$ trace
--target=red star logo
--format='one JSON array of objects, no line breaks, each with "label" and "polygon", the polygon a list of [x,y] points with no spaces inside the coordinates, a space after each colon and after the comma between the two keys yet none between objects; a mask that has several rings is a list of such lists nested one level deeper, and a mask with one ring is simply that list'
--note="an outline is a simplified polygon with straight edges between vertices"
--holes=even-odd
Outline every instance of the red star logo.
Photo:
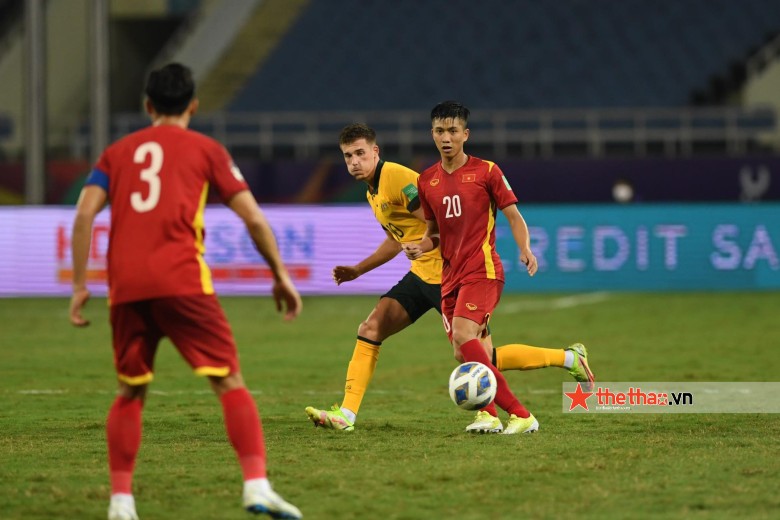
[{"label": "red star logo", "polygon": [[591,396],[594,392],[584,392],[581,386],[578,382],[575,392],[564,392],[564,394],[572,400],[569,410],[570,411],[579,406],[583,408],[587,411],[588,409],[587,398]]}]

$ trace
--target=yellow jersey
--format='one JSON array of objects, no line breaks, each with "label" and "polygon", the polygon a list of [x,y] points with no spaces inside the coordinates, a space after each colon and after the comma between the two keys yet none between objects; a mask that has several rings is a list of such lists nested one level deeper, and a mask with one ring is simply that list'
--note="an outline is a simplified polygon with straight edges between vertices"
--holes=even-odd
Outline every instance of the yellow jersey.
[{"label": "yellow jersey", "polygon": [[[418,173],[400,164],[380,160],[377,165],[374,180],[376,188],[367,190],[367,199],[372,208],[376,219],[385,230],[399,243],[416,242],[422,238],[427,226],[411,213],[420,207],[418,195]],[[431,284],[441,284],[442,260],[439,247],[411,262],[411,271],[425,282]]]}]

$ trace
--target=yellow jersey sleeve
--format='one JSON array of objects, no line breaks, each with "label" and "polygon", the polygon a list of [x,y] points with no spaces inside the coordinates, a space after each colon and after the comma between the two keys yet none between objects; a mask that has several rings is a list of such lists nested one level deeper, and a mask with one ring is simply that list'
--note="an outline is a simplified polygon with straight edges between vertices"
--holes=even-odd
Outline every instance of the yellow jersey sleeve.
[{"label": "yellow jersey sleeve", "polygon": [[[411,213],[419,207],[417,187],[418,173],[400,164],[382,161],[377,167],[378,179],[375,193],[367,192],[367,198],[377,220],[399,243],[414,242],[419,241],[424,234],[426,228],[425,223],[421,221]],[[411,262],[411,271],[427,283],[440,284],[442,263],[440,252],[438,248]]]}]

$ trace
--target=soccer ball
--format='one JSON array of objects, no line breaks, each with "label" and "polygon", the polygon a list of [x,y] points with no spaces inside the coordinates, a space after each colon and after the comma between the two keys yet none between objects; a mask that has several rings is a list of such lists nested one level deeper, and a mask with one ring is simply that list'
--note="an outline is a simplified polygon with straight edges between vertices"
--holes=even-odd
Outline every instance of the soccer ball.
[{"label": "soccer ball", "polygon": [[465,362],[454,369],[449,380],[449,393],[452,400],[458,407],[467,410],[477,410],[483,408],[492,402],[496,394],[497,384],[495,376],[489,367],[479,362]]}]

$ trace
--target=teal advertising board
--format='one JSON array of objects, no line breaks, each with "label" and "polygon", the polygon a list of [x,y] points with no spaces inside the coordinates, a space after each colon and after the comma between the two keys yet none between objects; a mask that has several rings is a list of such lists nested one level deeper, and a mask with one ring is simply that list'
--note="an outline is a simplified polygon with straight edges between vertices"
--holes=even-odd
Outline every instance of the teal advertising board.
[{"label": "teal advertising board", "polygon": [[541,291],[561,292],[605,290],[768,290],[780,288],[780,204],[622,205],[520,206],[521,211],[530,227],[532,247],[539,261],[539,272],[531,279],[518,259],[517,249],[503,214],[497,220],[497,247],[506,271],[506,291],[536,292]]},{"label": "teal advertising board", "polygon": [[[780,290],[780,204],[618,205],[527,205],[520,208],[531,228],[532,245],[541,266],[537,275],[530,279],[518,259],[518,252],[505,219],[499,212],[496,229],[497,246],[506,270],[506,292],[676,291],[689,290]],[[335,285],[331,274],[335,265],[349,265],[372,254],[386,237],[365,203],[344,206],[318,205],[264,205],[264,210],[275,233],[280,252],[297,287],[305,295],[383,294],[409,271],[409,262],[403,254],[349,284]],[[35,296],[66,296],[70,294],[72,266],[70,251],[74,207],[0,207],[0,265],[0,297]],[[206,207],[206,257],[218,295],[266,294],[273,282],[266,265],[255,249],[241,221],[225,206]],[[110,234],[109,211],[103,211],[95,221],[88,269],[93,295],[105,295],[107,247]]]}]

